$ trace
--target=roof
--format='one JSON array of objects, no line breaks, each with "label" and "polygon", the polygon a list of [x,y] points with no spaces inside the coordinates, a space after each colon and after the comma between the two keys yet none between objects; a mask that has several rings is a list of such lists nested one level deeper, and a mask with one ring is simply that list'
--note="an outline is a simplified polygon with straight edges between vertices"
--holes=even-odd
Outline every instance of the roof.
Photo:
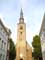
[{"label": "roof", "polygon": [[[0,18],[0,23],[3,27],[5,31],[8,35],[10,35],[9,32],[11,33],[10,29],[8,29],[6,28]],[[7,32],[7,30],[8,30],[8,31]]]},{"label": "roof", "polygon": [[26,40],[27,49],[33,50],[32,49],[32,48],[28,43]]},{"label": "roof", "polygon": [[41,35],[41,32],[45,30],[45,15],[44,13],[43,20],[41,26],[40,32],[39,35]]}]

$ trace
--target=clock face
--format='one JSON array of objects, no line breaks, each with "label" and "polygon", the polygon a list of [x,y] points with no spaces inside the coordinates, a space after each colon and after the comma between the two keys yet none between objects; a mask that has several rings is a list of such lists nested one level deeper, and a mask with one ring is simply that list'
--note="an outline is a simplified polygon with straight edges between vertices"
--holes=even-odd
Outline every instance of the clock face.
[{"label": "clock face", "polygon": [[22,18],[21,20],[21,24],[23,22]]}]

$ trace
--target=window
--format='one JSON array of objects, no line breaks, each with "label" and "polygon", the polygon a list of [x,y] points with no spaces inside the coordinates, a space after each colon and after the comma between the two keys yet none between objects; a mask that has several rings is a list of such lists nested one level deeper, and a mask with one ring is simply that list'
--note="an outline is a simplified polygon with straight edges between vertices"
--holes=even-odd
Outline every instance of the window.
[{"label": "window", "polygon": [[21,25],[20,29],[22,30],[23,28]]},{"label": "window", "polygon": [[0,39],[1,41],[1,37]]},{"label": "window", "polygon": [[2,54],[0,54],[0,60],[1,60]]},{"label": "window", "polygon": [[44,36],[45,38],[45,34],[44,32]]},{"label": "window", "polygon": [[2,26],[1,29],[2,31]]},{"label": "window", "polygon": [[5,60],[5,55],[3,55],[3,60]]},{"label": "window", "polygon": [[1,37],[0,39],[0,49],[1,47]]},{"label": "window", "polygon": [[3,44],[3,39],[2,42]]},{"label": "window", "polygon": [[22,32],[20,32],[21,34],[22,36]]},{"label": "window", "polygon": [[5,33],[4,29],[3,32],[4,33]]},{"label": "window", "polygon": [[4,50],[6,47],[6,43],[4,43]]},{"label": "window", "polygon": [[22,58],[19,60],[24,60]]},{"label": "window", "polygon": [[43,37],[45,37],[45,31],[42,31]]},{"label": "window", "polygon": [[2,42],[1,48],[3,48],[3,39]]},{"label": "window", "polygon": [[28,49],[27,50],[28,52]]},{"label": "window", "polygon": [[3,44],[6,45],[6,43]]}]

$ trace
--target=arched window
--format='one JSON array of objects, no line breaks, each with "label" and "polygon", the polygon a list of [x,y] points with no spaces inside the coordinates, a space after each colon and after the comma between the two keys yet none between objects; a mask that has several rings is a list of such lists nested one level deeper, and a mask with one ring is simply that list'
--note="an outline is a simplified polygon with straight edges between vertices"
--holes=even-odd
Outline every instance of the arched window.
[{"label": "arched window", "polygon": [[23,28],[21,25],[20,29],[22,30]]}]

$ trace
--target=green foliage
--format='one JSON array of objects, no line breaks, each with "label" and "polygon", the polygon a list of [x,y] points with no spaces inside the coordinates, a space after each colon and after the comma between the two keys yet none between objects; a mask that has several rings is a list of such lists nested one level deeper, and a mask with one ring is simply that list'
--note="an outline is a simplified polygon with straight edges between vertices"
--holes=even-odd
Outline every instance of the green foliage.
[{"label": "green foliage", "polygon": [[41,46],[40,37],[37,35],[33,37],[33,40],[32,45],[34,49],[33,56],[36,58],[42,57]]},{"label": "green foliage", "polygon": [[9,47],[10,45],[9,54],[9,60],[14,60],[16,56],[16,52],[14,43],[10,37],[9,42]]}]

